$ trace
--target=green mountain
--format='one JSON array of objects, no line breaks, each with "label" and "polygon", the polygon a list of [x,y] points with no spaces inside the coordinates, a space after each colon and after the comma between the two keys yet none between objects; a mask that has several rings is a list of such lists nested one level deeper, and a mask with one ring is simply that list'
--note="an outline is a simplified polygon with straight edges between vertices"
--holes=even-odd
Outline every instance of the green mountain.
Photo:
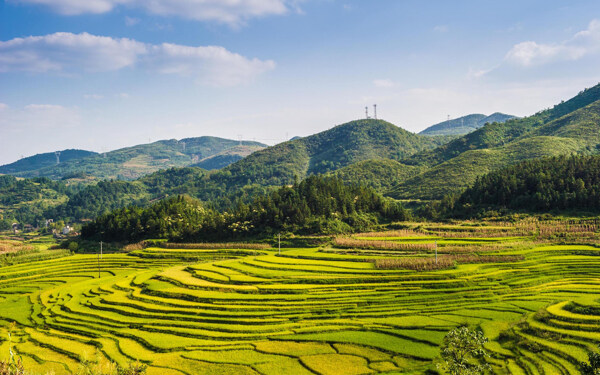
[{"label": "green mountain", "polygon": [[264,145],[238,145],[206,158],[197,163],[190,165],[192,167],[198,167],[207,170],[221,169],[240,160],[254,152],[263,149]]},{"label": "green mountain", "polygon": [[477,177],[513,163],[534,158],[554,156],[571,153],[594,153],[599,151],[600,135],[600,85],[583,91],[575,97],[552,108],[526,118],[510,120],[503,124],[493,123],[439,147],[431,152],[422,152],[402,162],[406,164],[413,165],[429,166],[429,169],[391,189],[389,195],[396,198],[406,198],[437,199],[448,193],[458,192],[474,183]]},{"label": "green mountain", "polygon": [[[29,172],[41,169],[47,167],[51,167],[57,165],[57,156],[55,152],[39,154],[29,157],[23,158],[10,164],[0,166],[0,174],[7,174],[11,175]],[[66,150],[59,151],[59,162],[66,162],[89,157],[98,154],[94,152],[83,150],[70,149]]]},{"label": "green mountain", "polygon": [[442,122],[429,127],[418,134],[431,136],[442,135],[462,135],[467,134],[482,127],[487,123],[502,123],[514,118],[515,116],[504,114],[497,112],[488,116],[481,114],[472,114],[455,119]]},{"label": "green mountain", "polygon": [[[54,157],[54,162],[35,169],[22,169],[11,172],[12,175],[23,177],[46,177],[57,179],[86,176],[98,179],[113,179],[132,180],[161,169],[165,169],[173,167],[182,167],[194,164],[213,156],[227,152],[235,158],[235,154],[241,157],[267,146],[258,142],[232,140],[213,137],[198,137],[179,140],[163,140],[148,144],[143,144],[116,150],[102,154],[93,154],[83,158],[64,160],[61,153],[61,163],[57,165]],[[222,160],[219,165],[225,165],[228,161]]]},{"label": "green mountain", "polygon": [[399,199],[439,199],[447,194],[460,192],[474,183],[477,177],[518,161],[565,154],[582,151],[579,143],[573,139],[554,137],[533,137],[517,141],[501,147],[466,151],[458,156],[426,170],[422,173],[401,183],[390,190],[387,195]]},{"label": "green mountain", "polygon": [[600,99],[600,84],[581,92],[575,97],[552,108],[539,112],[532,116],[509,120],[504,123],[491,123],[475,131],[441,146],[431,152],[427,151],[416,154],[402,162],[406,164],[415,165],[436,165],[457,156],[465,151],[489,148],[501,146],[515,140],[520,137],[543,125],[584,107]]},{"label": "green mountain", "polygon": [[34,224],[46,217],[47,211],[68,201],[68,189],[64,183],[45,178],[27,179],[19,179],[13,176],[5,175],[0,175],[0,230],[10,229],[12,223],[16,221],[21,223]]},{"label": "green mountain", "polygon": [[427,137],[411,133],[383,120],[368,119],[349,122],[320,133],[286,142],[258,151],[239,161],[208,176],[205,191],[200,194],[200,199],[211,199],[223,191],[238,190],[245,186],[279,186],[292,183],[296,177],[302,179],[310,175],[331,172],[360,161],[372,159],[383,159],[400,160],[420,151],[432,149],[445,141],[436,137]]},{"label": "green mountain", "polygon": [[538,159],[519,163],[479,177],[473,186],[468,189],[460,196],[455,205],[454,214],[461,214],[472,215],[484,210],[491,209],[495,210],[503,209],[545,212],[552,210],[575,210],[593,212],[600,212],[600,156],[569,155],[559,157]]},{"label": "green mountain", "polygon": [[393,187],[417,175],[423,171],[422,167],[405,165],[397,161],[388,159],[370,159],[352,164],[328,174],[338,178],[347,184],[354,184],[359,183],[373,188],[377,191],[382,193],[387,191]]}]

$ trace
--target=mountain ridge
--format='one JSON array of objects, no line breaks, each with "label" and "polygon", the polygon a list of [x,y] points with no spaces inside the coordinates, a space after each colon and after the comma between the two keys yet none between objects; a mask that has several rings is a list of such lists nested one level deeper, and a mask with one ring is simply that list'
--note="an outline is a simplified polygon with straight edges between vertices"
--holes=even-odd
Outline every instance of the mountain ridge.
[{"label": "mountain ridge", "polygon": [[490,115],[478,114],[471,114],[454,119],[445,121],[431,126],[418,133],[418,134],[431,136],[440,135],[462,135],[467,134],[482,127],[487,123],[497,122],[502,123],[511,119],[516,118],[516,116],[509,115],[498,112],[496,112]]},{"label": "mountain ridge", "polygon": [[[100,154],[96,153],[91,153],[85,157],[64,160],[61,152],[61,163],[45,163],[34,168],[24,169],[13,169],[9,173],[1,172],[19,177],[47,177],[57,180],[67,177],[83,175],[93,179],[112,179],[133,180],[161,169],[165,169],[173,167],[184,167],[232,149],[238,150],[232,153],[243,157],[254,151],[267,147],[267,145],[252,141],[240,141],[208,136],[192,138],[161,140],[152,143],[142,144],[126,147]],[[225,160],[215,167],[221,167],[235,160]],[[7,166],[0,166],[0,171],[2,171]],[[55,159],[54,153],[49,154]]]}]

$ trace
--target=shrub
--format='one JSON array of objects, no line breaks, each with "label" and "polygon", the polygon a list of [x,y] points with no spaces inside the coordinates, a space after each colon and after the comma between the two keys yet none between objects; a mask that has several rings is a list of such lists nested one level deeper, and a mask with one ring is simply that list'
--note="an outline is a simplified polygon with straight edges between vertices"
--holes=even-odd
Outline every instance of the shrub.
[{"label": "shrub", "polygon": [[484,348],[484,344],[489,340],[484,336],[482,331],[473,331],[464,326],[453,329],[444,338],[441,350],[441,356],[444,363],[437,366],[452,375],[474,375],[483,374],[490,369],[490,366],[484,362],[489,355]]}]

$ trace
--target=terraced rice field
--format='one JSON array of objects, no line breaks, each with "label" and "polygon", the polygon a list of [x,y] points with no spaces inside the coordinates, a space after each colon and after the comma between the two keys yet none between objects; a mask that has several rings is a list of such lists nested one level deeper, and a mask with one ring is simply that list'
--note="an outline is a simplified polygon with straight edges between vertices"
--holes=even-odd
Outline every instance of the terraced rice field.
[{"label": "terraced rice field", "polygon": [[[40,373],[68,374],[76,371],[83,357],[94,360],[105,358],[124,365],[136,359],[149,364],[148,374],[316,374],[421,373],[434,369],[442,338],[451,329],[462,324],[481,328],[490,339],[491,365],[497,374],[576,374],[577,365],[600,340],[600,249],[592,245],[537,244],[527,237],[457,237],[455,232],[447,239],[436,233],[440,254],[457,246],[478,253],[522,256],[516,262],[464,264],[446,270],[418,272],[403,269],[377,270],[372,260],[393,257],[433,257],[431,250],[339,249],[329,247],[275,250],[221,249],[175,249],[149,248],[126,254],[105,254],[99,265],[96,255],[75,255],[0,268],[0,337],[6,338],[9,322],[17,322],[14,347],[29,368]],[[405,237],[355,236],[365,241],[425,241],[427,236]],[[8,342],[0,343],[0,358],[8,355]]]}]

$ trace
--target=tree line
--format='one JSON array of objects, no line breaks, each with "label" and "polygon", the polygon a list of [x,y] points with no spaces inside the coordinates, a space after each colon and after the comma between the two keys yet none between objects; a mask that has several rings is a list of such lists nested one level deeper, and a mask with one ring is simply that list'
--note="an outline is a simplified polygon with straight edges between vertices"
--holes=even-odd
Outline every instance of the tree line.
[{"label": "tree line", "polygon": [[472,186],[459,195],[447,195],[441,201],[430,204],[421,211],[422,215],[431,218],[441,218],[445,216],[466,217],[479,215],[486,212],[512,212],[517,211],[534,212],[567,211],[600,212],[600,155],[565,155],[525,161],[491,172],[478,178]]},{"label": "tree line", "polygon": [[239,200],[227,209],[222,210],[212,207],[186,195],[181,195],[160,201],[148,207],[129,206],[100,216],[82,229],[82,238],[89,239],[132,242],[150,238],[168,238],[173,240],[200,241],[246,238],[271,235],[279,232],[310,233],[343,233],[369,230],[379,223],[394,220],[405,220],[409,218],[409,213],[400,203],[383,197],[370,188],[357,185],[345,185],[337,178],[317,176],[312,176],[300,182],[296,181],[293,185],[284,186],[272,192],[256,196],[249,204]]}]

